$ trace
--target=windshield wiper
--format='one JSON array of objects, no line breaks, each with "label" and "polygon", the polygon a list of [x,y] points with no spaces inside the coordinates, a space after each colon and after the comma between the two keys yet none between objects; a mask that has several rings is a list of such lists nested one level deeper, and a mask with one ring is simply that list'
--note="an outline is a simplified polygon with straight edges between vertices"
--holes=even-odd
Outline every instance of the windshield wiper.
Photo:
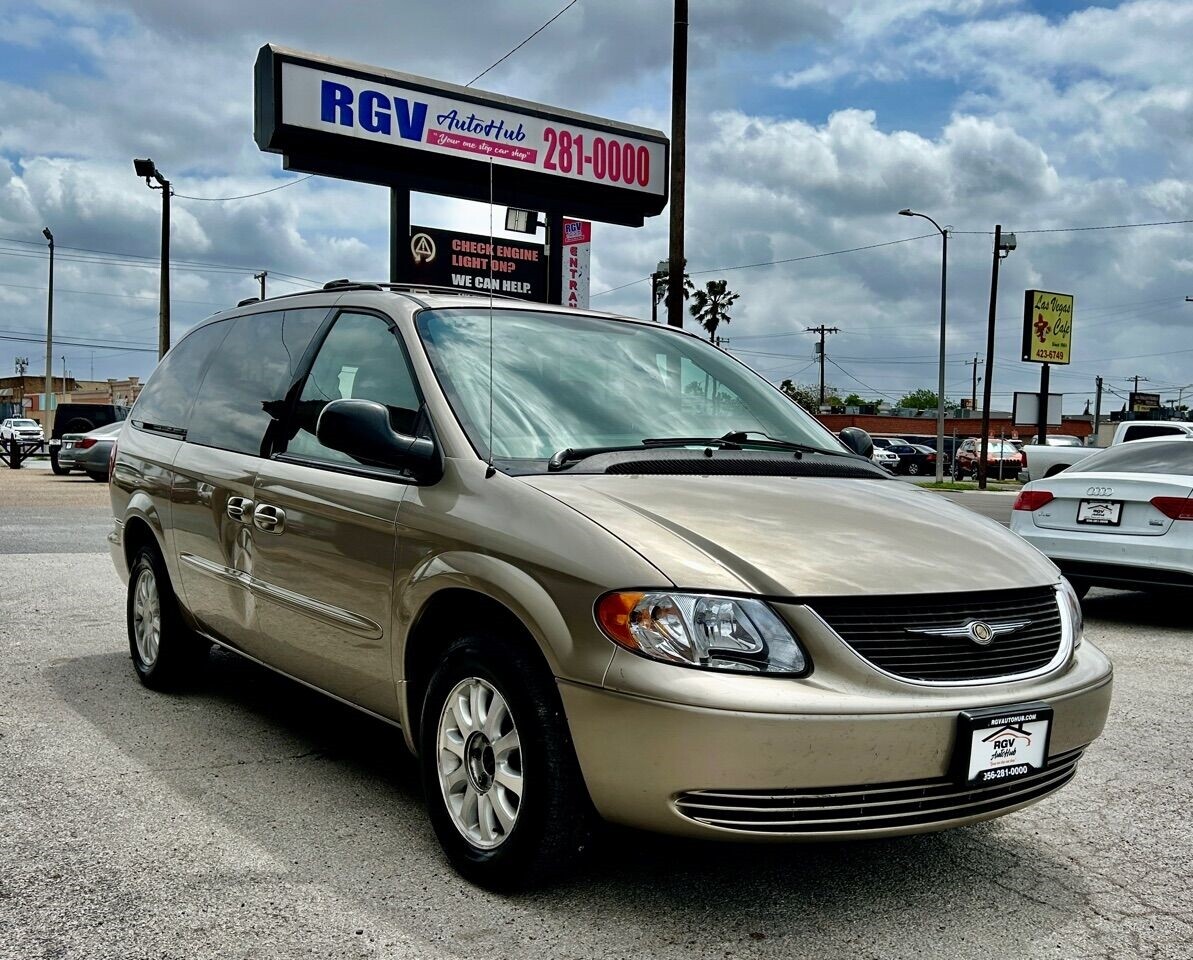
[{"label": "windshield wiper", "polygon": [[697,445],[716,446],[722,449],[739,450],[745,445],[774,449],[787,450],[833,456],[846,455],[844,451],[834,451],[803,443],[777,439],[759,431],[731,431],[718,438],[649,438],[643,441],[645,446]]}]

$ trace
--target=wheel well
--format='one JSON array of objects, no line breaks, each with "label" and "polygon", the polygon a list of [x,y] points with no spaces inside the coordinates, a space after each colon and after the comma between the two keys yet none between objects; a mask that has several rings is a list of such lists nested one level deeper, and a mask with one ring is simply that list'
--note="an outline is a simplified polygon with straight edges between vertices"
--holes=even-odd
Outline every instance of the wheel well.
[{"label": "wheel well", "polygon": [[544,668],[549,669],[547,662],[524,623],[506,606],[488,596],[464,588],[449,588],[436,593],[425,605],[412,627],[407,638],[404,655],[404,672],[411,736],[414,743],[418,744],[421,707],[427,687],[444,648],[466,628],[482,625],[486,630],[499,630],[524,641],[527,648],[542,660]]},{"label": "wheel well", "polygon": [[130,571],[137,555],[144,546],[150,546],[160,554],[160,548],[149,524],[136,516],[126,523],[123,535],[123,544],[126,566]]},{"label": "wheel well", "polygon": [[1055,465],[1046,471],[1045,477],[1052,477],[1066,469],[1068,465]]}]

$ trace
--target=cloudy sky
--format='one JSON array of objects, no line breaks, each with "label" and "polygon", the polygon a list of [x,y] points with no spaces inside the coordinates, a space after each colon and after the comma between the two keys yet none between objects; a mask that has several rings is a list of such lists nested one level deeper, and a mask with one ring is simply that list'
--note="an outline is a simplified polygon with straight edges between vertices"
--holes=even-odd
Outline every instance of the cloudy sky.
[{"label": "cloudy sky", "polygon": [[[1018,0],[692,0],[687,250],[697,281],[724,277],[742,295],[726,334],[733,352],[772,379],[815,380],[809,325],[830,324],[828,381],[847,392],[889,397],[934,384],[941,242],[928,223],[895,215],[903,206],[921,210],[957,231],[950,240],[948,394],[970,392],[969,358],[984,352],[993,224],[1017,232],[1019,247],[1003,264],[994,382],[995,407],[1009,408],[1012,391],[1038,385],[1038,370],[1017,361],[1022,290],[1033,286],[1076,294],[1074,363],[1053,373],[1069,412],[1081,412],[1099,374],[1119,393],[1137,373],[1166,398],[1193,381],[1193,224],[1073,231],[1064,229],[1193,219],[1193,3],[1183,0],[1106,3]],[[563,7],[563,0],[440,0],[432,5],[366,0],[335,6],[303,0],[123,0],[0,0],[0,339],[0,374],[22,355],[42,371],[46,273],[42,226],[50,225],[58,242],[55,333],[105,346],[55,348],[75,377],[146,375],[153,364],[160,198],[133,176],[131,157],[150,155],[174,182],[174,333],[256,291],[253,271],[270,269],[272,292],[293,291],[334,277],[383,278],[387,261],[386,196],[382,188],[317,178],[247,200],[203,201],[261,191],[297,179],[252,140],[252,65],[259,45],[269,42],[465,83]],[[582,0],[484,79],[480,88],[669,130],[670,4],[622,0]],[[666,253],[666,218],[639,229],[595,226],[593,306],[640,316],[649,313],[648,273]],[[490,222],[487,207],[416,196],[415,222],[482,231]],[[812,255],[918,237],[875,249],[809,259]]]}]

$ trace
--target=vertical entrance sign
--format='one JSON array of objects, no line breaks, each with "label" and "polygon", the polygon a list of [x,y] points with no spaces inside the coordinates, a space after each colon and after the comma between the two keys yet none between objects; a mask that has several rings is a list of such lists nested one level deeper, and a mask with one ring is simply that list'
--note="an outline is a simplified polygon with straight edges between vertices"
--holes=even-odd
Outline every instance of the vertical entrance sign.
[{"label": "vertical entrance sign", "polygon": [[1040,445],[1046,442],[1048,420],[1046,398],[1049,394],[1050,365],[1054,363],[1068,365],[1071,359],[1072,329],[1074,299],[1072,295],[1030,289],[1025,291],[1022,351],[1022,361],[1041,363],[1041,381],[1038,401],[1039,407],[1036,441]]},{"label": "vertical entrance sign", "polygon": [[562,223],[563,237],[562,276],[563,304],[576,309],[589,309],[591,265],[591,223],[565,217]]},{"label": "vertical entrance sign", "polygon": [[[549,222],[560,227],[564,216],[637,227],[663,210],[668,200],[669,140],[659,131],[394,71],[305,53],[270,44],[260,48],[256,61],[254,135],[260,150],[282,154],[285,169],[393,187],[391,238],[408,237],[408,191],[415,191],[545,211]],[[551,245],[552,302],[562,301],[561,237]]]}]

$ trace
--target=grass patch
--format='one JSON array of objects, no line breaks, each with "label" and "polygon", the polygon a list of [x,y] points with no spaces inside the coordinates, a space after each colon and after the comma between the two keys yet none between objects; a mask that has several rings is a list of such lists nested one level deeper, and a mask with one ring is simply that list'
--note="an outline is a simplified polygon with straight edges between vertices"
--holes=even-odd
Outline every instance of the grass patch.
[{"label": "grass patch", "polygon": [[[978,485],[976,481],[944,481],[940,483],[926,480],[924,481],[913,481],[919,486],[928,489],[947,491],[978,491]],[[1002,482],[989,480],[986,489],[996,491],[1017,491],[1022,485],[1016,482]]]}]

